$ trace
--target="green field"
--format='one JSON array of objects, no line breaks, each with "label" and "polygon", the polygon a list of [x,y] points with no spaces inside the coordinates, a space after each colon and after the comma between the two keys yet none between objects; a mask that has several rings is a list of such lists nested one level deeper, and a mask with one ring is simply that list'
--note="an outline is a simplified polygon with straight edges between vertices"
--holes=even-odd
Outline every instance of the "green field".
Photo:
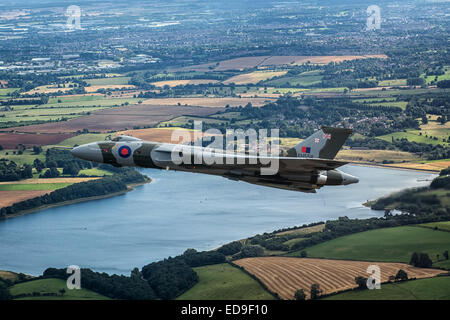
[{"label": "green field", "polygon": [[[307,248],[308,257],[372,261],[400,262],[409,263],[412,252],[421,252],[428,253],[432,260],[436,262],[436,254],[440,254],[441,258],[444,251],[450,249],[450,232],[436,231],[430,229],[413,226],[402,226],[404,227],[386,228],[363,232],[341,237]],[[296,252],[291,255],[299,256],[301,252]]]},{"label": "green field", "polygon": [[406,86],[407,84],[407,80],[405,79],[394,79],[390,80],[385,80],[379,81],[378,86],[382,87],[387,86]]},{"label": "green field", "polygon": [[284,244],[288,245],[290,249],[295,243],[297,243],[305,240],[305,238],[295,238],[284,242]]},{"label": "green field", "polygon": [[265,84],[269,85],[278,86],[304,86],[306,87],[321,83],[322,77],[323,76],[317,75],[301,75],[297,76],[293,76],[283,77],[278,79],[266,81]]},{"label": "green field", "polygon": [[93,168],[91,169],[84,169],[79,171],[79,175],[84,175],[82,174],[89,176],[99,176],[112,175],[112,173],[108,171],[99,169],[97,168]]},{"label": "green field", "polygon": [[[22,294],[33,294],[33,292],[46,293],[57,293],[59,296],[47,296],[25,297],[19,299],[22,300],[104,300],[108,298],[92,291],[85,289],[73,290],[69,290],[66,285],[66,282],[60,279],[43,279],[35,280],[17,284],[13,286],[10,290],[11,295],[16,296]],[[61,296],[62,295],[58,291],[65,288],[65,294]]]},{"label": "green field", "polygon": [[271,300],[275,298],[263,289],[261,285],[255,280],[239,269],[227,264],[220,264],[194,268],[199,277],[199,283],[176,299],[182,300],[226,300],[230,299],[234,300]]},{"label": "green field", "polygon": [[[17,151],[18,150],[4,150],[0,151],[0,159],[4,158],[11,161],[14,161],[17,165],[32,164],[35,159],[37,158],[42,161],[45,162],[45,154],[46,148],[43,147],[43,152],[37,155],[30,149],[25,150],[22,155],[17,154]],[[16,152],[16,154],[13,154],[13,152]]]},{"label": "green field", "polygon": [[97,86],[102,85],[127,85],[131,77],[106,77],[108,78],[103,78],[91,79],[83,80],[88,84]]},{"label": "green field", "polygon": [[408,103],[407,101],[393,101],[391,102],[376,102],[369,104],[372,106],[380,106],[395,107],[399,107],[404,110],[405,110]]},{"label": "green field", "polygon": [[30,121],[41,120],[46,121],[59,119],[63,118],[69,118],[78,117],[104,108],[106,107],[65,107],[57,108],[59,107],[29,108],[28,109],[22,108],[16,109],[16,106],[11,106],[15,109],[12,111],[0,112],[5,116],[0,118],[0,122],[19,121]]},{"label": "green field", "polygon": [[68,186],[72,184],[73,183],[37,183],[35,184],[1,184],[0,187],[0,191],[27,191],[48,190],[54,190],[63,188]]},{"label": "green field", "polygon": [[433,229],[436,228],[443,231],[450,231],[450,221],[444,221],[440,222],[435,222],[423,224],[420,224],[419,226]]},{"label": "green field", "polygon": [[5,98],[9,98],[7,96],[8,94],[13,92],[19,90],[19,88],[3,88],[1,89],[0,90],[0,96],[5,96]]},{"label": "green field", "polygon": [[358,290],[346,292],[325,298],[324,300],[450,300],[450,277],[438,277],[426,279],[414,280],[392,284],[382,284],[380,290]]},{"label": "green field", "polygon": [[[442,134],[439,134],[440,139],[436,140],[429,137],[431,136],[426,137],[425,131],[415,130],[408,130],[405,132],[402,131],[376,137],[389,142],[391,142],[393,137],[395,139],[401,139],[406,138],[409,142],[413,142],[430,144],[437,145],[437,144],[446,145],[448,144],[448,142],[444,142],[441,137],[445,137],[444,134],[449,129],[443,128]],[[419,134],[422,133],[422,135]]]},{"label": "green field", "polygon": [[[437,81],[448,80],[450,80],[450,68],[448,67],[445,68],[445,73],[442,75],[437,76]],[[429,76],[425,76],[425,74],[423,74],[422,77],[425,78],[427,84],[431,84],[431,83],[436,81],[436,77],[435,75]]]},{"label": "green field", "polygon": [[[101,100],[105,98],[103,96],[95,95],[76,95],[74,96],[63,96],[56,98],[51,98],[49,99],[49,103],[54,104],[54,103],[73,102],[90,101],[97,100]],[[57,102],[60,101],[62,102]]]},{"label": "green field", "polygon": [[90,134],[83,134],[72,137],[65,140],[64,140],[57,145],[59,146],[63,146],[72,147],[76,145],[80,145],[105,140],[106,136],[111,135],[109,134],[94,134],[88,133]]},{"label": "green field", "polygon": [[361,98],[353,99],[354,102],[361,103],[371,103],[375,104],[389,102],[393,102],[397,101],[396,98],[392,97],[387,97],[383,98]]},{"label": "green field", "polygon": [[411,95],[420,95],[428,93],[445,93],[449,92],[449,89],[435,89],[431,88],[425,89],[419,88],[421,89],[389,89],[384,91],[382,90],[355,91],[352,91],[350,95],[353,97],[357,97],[361,98],[366,96],[383,98],[387,97],[391,97]]},{"label": "green field", "polygon": [[56,107],[69,106],[88,107],[92,106],[101,107],[108,107],[116,105],[120,106],[121,105],[127,103],[131,104],[135,104],[142,99],[132,98],[116,98],[112,99],[112,98],[105,99],[97,96],[98,99],[90,100],[81,100],[73,102],[50,103],[45,105],[47,107]]},{"label": "green field", "polygon": [[48,104],[42,105],[12,105],[13,110],[9,111],[0,111],[0,127],[8,127],[26,124],[30,124],[37,121],[42,122],[62,120],[62,118],[70,119],[89,114],[96,111],[115,106],[130,105],[138,103],[142,99],[128,98],[117,98],[113,99],[100,96],[71,96],[67,97],[55,98],[50,99]]}]

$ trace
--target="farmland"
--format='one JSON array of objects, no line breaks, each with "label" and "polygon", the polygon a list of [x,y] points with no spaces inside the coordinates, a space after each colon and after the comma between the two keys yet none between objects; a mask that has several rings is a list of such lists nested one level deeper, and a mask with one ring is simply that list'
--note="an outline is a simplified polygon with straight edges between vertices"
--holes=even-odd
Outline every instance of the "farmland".
[{"label": "farmland", "polygon": [[[67,290],[66,282],[60,279],[54,279],[50,278],[48,279],[39,279],[17,284],[12,287],[10,291],[13,296],[24,295],[30,295],[19,299],[22,300],[104,300],[108,298],[92,291],[86,289],[72,290]],[[33,296],[34,291],[39,293],[39,296]],[[46,296],[43,294],[54,294],[54,296]],[[65,291],[62,296],[60,290],[63,289]]]},{"label": "farmland", "polygon": [[245,57],[219,61],[220,62],[192,66],[177,70],[178,71],[184,71],[191,70],[200,72],[212,70],[216,71],[239,70],[243,70],[263,66],[299,65],[309,62],[313,64],[327,64],[331,62],[341,62],[346,60],[350,60],[372,58],[387,58],[387,55],[368,55],[364,56],[349,55],[345,56],[269,56],[249,57]]},{"label": "farmland", "polygon": [[444,222],[435,222],[423,224],[420,224],[419,226],[427,228],[440,230],[443,231],[449,231],[450,233],[450,221],[446,221]]},{"label": "farmland", "polygon": [[[10,182],[0,182],[0,208],[9,206],[15,203],[41,196],[50,193],[55,190],[63,188],[76,183],[92,180],[97,178],[54,178],[50,179],[32,179]],[[92,172],[87,171],[79,173],[94,175],[94,173],[101,174],[101,172]],[[90,170],[96,170],[95,168]]]},{"label": "farmland", "polygon": [[226,299],[237,300],[271,300],[275,298],[262,288],[260,284],[242,271],[228,264],[220,264],[194,268],[199,277],[199,283],[176,299],[181,300],[222,300]]},{"label": "farmland", "polygon": [[225,84],[235,83],[236,85],[247,84],[253,84],[276,77],[282,76],[286,74],[288,72],[286,71],[255,71],[255,72],[243,74],[238,75],[230,78],[223,82]]},{"label": "farmland", "polygon": [[196,106],[214,108],[223,108],[228,105],[231,107],[236,106],[244,106],[250,102],[253,106],[261,106],[271,101],[271,99],[263,98],[236,98],[232,97],[228,98],[210,98],[206,97],[200,98],[193,98],[185,97],[183,98],[162,98],[148,99],[143,101],[143,104],[154,105],[161,105],[174,106],[178,105],[185,106]]},{"label": "farmland", "polygon": [[89,143],[94,142],[105,140],[105,138],[110,134],[93,134],[87,133],[89,134],[82,134],[66,139],[62,141],[57,145],[62,146],[72,147],[76,145],[80,145]]},{"label": "farmland", "polygon": [[316,245],[307,249],[308,255],[310,257],[334,259],[346,259],[368,261],[374,261],[399,262],[408,263],[413,252],[423,252],[427,253],[433,261],[436,261],[436,255],[441,254],[447,249],[450,242],[450,233],[412,226],[402,226],[404,227],[387,228],[368,231],[345,236]]},{"label": "farmland", "polygon": [[[8,149],[16,149],[17,145],[21,144],[28,147],[37,146],[49,145],[56,144],[60,142],[73,136],[73,133],[58,133],[60,132],[38,134],[32,133],[23,133],[25,134],[17,133],[4,133],[0,132],[0,144],[3,148]],[[8,152],[9,151],[1,151],[0,154]],[[23,158],[22,156],[17,158]]]},{"label": "farmland", "polygon": [[195,140],[204,136],[204,133],[200,132],[196,132],[194,137],[194,131],[182,128],[172,127],[163,127],[159,128],[154,128],[144,129],[130,130],[117,132],[117,135],[127,135],[135,137],[141,139],[149,141],[163,142],[168,143],[178,143],[172,139],[178,136],[173,134],[177,130],[183,130],[183,132],[189,132],[191,136],[191,141],[195,141]]},{"label": "farmland", "polygon": [[217,80],[205,79],[193,79],[191,80],[172,80],[160,81],[152,82],[151,84],[155,85],[157,87],[162,87],[167,86],[172,87],[190,85],[208,84],[212,83],[216,83],[218,82]]},{"label": "farmland", "polygon": [[1,184],[0,187],[0,192],[3,191],[34,191],[47,190],[51,191],[62,188],[66,187],[72,183],[30,183],[28,184]]},{"label": "farmland", "polygon": [[337,158],[339,159],[352,161],[359,162],[357,161],[367,162],[380,163],[384,160],[388,160],[398,162],[411,161],[415,161],[420,159],[419,157],[411,153],[407,152],[388,150],[355,150],[343,149],[338,153]]},{"label": "farmland", "polygon": [[42,196],[52,191],[50,190],[16,190],[14,191],[10,190],[8,191],[0,191],[0,208],[5,207],[7,207],[15,203],[41,196]]},{"label": "farmland", "polygon": [[108,77],[102,78],[88,79],[84,81],[86,82],[92,86],[117,85],[128,85],[129,81],[132,77],[124,77],[118,76],[120,77]]},{"label": "farmland", "polygon": [[410,277],[423,278],[432,277],[442,273],[441,270],[415,268],[406,264],[396,263],[366,262],[358,261],[337,260],[279,257],[261,257],[259,258],[247,258],[235,261],[234,263],[244,268],[259,279],[272,291],[277,293],[283,299],[293,299],[295,292],[300,289],[304,289],[305,293],[309,292],[312,284],[318,283],[324,294],[328,294],[357,287],[355,281],[355,277],[360,276],[365,276],[368,265],[377,264],[381,270],[381,281],[385,282],[389,280],[389,276],[395,275],[399,269],[405,270]]},{"label": "farmland", "polygon": [[423,279],[411,281],[392,284],[386,284],[382,285],[381,290],[358,290],[346,292],[324,298],[324,300],[450,300],[450,277],[437,277],[435,278]]},{"label": "farmland", "polygon": [[[195,115],[210,115],[221,109],[219,108],[185,107],[165,105],[154,105],[140,104],[132,106],[101,110],[80,118],[73,119],[63,122],[49,123],[12,128],[10,129],[22,132],[55,133],[74,133],[85,129],[91,132],[108,132],[129,129],[138,126],[147,127],[154,126],[159,122],[168,120],[180,115],[190,114]],[[55,144],[61,141],[57,141],[50,144]]]}]

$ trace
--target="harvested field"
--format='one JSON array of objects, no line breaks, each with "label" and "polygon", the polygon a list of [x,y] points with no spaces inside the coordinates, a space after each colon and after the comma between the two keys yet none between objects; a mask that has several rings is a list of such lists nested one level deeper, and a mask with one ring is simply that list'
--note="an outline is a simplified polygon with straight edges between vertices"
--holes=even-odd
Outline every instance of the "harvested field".
[{"label": "harvested field", "polygon": [[301,228],[285,231],[277,233],[275,234],[278,236],[288,235],[293,234],[303,235],[312,233],[316,232],[320,232],[324,230],[325,226],[325,224],[320,224],[315,226],[309,227]]},{"label": "harvested field", "polygon": [[174,127],[175,128],[154,128],[133,130],[129,130],[118,132],[117,131],[117,135],[126,135],[131,136],[142,139],[147,141],[151,141],[169,143],[178,143],[178,141],[172,141],[172,135],[175,130],[184,130],[190,133],[191,137],[191,141],[202,138],[206,134],[201,132],[196,132],[195,137],[194,136],[194,130],[190,130],[182,128],[178,128]]},{"label": "harvested field", "polygon": [[144,104],[155,105],[171,105],[173,106],[179,103],[183,106],[187,105],[190,106],[195,106],[215,108],[224,107],[227,105],[230,105],[230,107],[239,106],[239,105],[244,106],[248,103],[250,103],[254,106],[261,106],[273,101],[273,99],[263,98],[211,98],[203,97],[201,98],[161,98],[163,99],[156,98],[148,99],[143,101]]},{"label": "harvested field", "polygon": [[7,190],[9,191],[0,191],[0,208],[2,207],[6,207],[18,202],[37,197],[42,196],[46,194],[51,192],[51,190],[17,190],[11,191]]},{"label": "harvested field", "polygon": [[419,157],[414,154],[407,152],[387,150],[361,150],[353,149],[349,150],[345,149],[339,152],[336,158],[343,160],[352,161],[378,162],[380,163],[384,160],[388,160],[398,162],[419,160]]},{"label": "harvested field", "polygon": [[12,281],[16,281],[18,277],[18,274],[13,272],[0,270],[0,278],[5,279],[11,280]]},{"label": "harvested field", "polygon": [[386,166],[397,167],[405,168],[406,169],[425,170],[440,171],[440,170],[448,168],[450,165],[450,161],[432,161],[434,162],[421,163],[417,163],[413,162],[396,164],[386,164]]},{"label": "harvested field", "polygon": [[267,66],[294,65],[304,64],[308,61],[315,64],[327,64],[331,62],[341,62],[347,60],[351,60],[373,58],[386,58],[388,57],[382,54],[380,55],[363,55],[327,56],[260,56],[244,57],[220,61],[218,65],[215,63],[210,63],[192,66],[171,70],[172,71],[188,71],[207,72],[212,70],[217,71],[237,70],[241,70],[263,66]]},{"label": "harvested field", "polygon": [[[17,132],[40,133],[44,132],[51,133],[73,133],[79,130],[87,129],[91,132],[106,132],[124,130],[130,129],[136,126],[153,126],[162,121],[166,121],[182,115],[208,116],[224,109],[220,108],[209,108],[182,106],[154,105],[140,104],[129,106],[119,107],[108,109],[100,110],[89,115],[66,121],[41,124],[21,127],[10,128],[7,130],[16,130]],[[50,142],[45,144],[55,144],[71,136],[71,135],[56,142]]]},{"label": "harvested field", "polygon": [[281,257],[261,257],[257,258],[247,258],[235,261],[234,263],[242,267],[261,281],[272,291],[278,293],[282,299],[293,299],[295,292],[300,289],[303,289],[309,298],[309,292],[312,284],[318,283],[324,294],[328,294],[354,288],[356,287],[355,281],[355,277],[360,276],[367,277],[366,269],[370,265],[376,265],[380,267],[381,271],[381,281],[384,282],[388,281],[390,276],[395,275],[400,268],[407,272],[408,277],[427,278],[443,273],[443,270],[416,268],[406,264],[398,263],[365,262],[359,261],[337,260]]},{"label": "harvested field", "polygon": [[[19,143],[28,147],[39,146],[53,144],[57,144],[62,141],[71,137],[75,134],[67,133],[62,133],[40,134],[36,134],[32,133],[28,134],[12,133],[0,132],[0,144],[3,148],[8,149],[14,149]],[[16,129],[20,130],[20,127],[16,128]],[[56,124],[55,122],[50,124]],[[10,128],[6,130],[11,130]]]},{"label": "harvested field", "polygon": [[176,80],[160,81],[150,83],[158,87],[165,87],[163,86],[167,85],[170,87],[172,87],[189,85],[208,84],[212,83],[214,84],[219,82],[217,80],[207,79],[193,79],[191,80]]},{"label": "harvested field", "polygon": [[40,86],[26,92],[24,92],[25,95],[29,95],[46,93],[50,93],[65,92],[73,89],[74,88],[66,87],[62,87],[58,88],[57,85],[49,85],[47,86]]},{"label": "harvested field", "polygon": [[260,81],[264,81],[272,78],[281,76],[285,75],[288,71],[256,71],[250,73],[242,74],[235,76],[232,77],[222,82],[225,84],[235,83],[236,85],[245,84],[255,84],[259,82]]}]

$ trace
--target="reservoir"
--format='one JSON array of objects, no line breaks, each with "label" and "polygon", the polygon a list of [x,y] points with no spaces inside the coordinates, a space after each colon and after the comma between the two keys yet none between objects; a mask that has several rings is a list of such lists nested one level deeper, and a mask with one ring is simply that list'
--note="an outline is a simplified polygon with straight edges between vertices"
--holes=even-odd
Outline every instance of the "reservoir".
[{"label": "reservoir", "polygon": [[229,242],[266,232],[346,216],[353,218],[366,218],[385,215],[383,211],[374,211],[364,207],[362,203],[405,188],[427,185],[435,175],[429,173],[401,170],[345,165],[342,171],[359,177],[360,183],[347,186],[325,187],[314,194],[310,194],[276,189],[228,180],[224,178],[198,174],[147,169],[139,170],[152,178],[153,182],[121,196],[48,209],[31,214],[0,221],[0,269],[39,275],[48,267],[64,268],[70,265],[90,268],[96,271],[128,275],[135,266],[140,268],[148,263],[183,253],[186,249],[209,250]]}]

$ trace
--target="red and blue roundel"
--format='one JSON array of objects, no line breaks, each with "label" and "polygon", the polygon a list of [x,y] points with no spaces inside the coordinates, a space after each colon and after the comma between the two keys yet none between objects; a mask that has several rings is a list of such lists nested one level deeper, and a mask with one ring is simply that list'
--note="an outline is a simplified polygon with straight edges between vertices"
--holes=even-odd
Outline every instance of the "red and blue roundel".
[{"label": "red and blue roundel", "polygon": [[123,146],[119,148],[118,151],[119,156],[123,158],[127,158],[130,157],[131,153],[132,153],[131,149],[127,146]]}]

